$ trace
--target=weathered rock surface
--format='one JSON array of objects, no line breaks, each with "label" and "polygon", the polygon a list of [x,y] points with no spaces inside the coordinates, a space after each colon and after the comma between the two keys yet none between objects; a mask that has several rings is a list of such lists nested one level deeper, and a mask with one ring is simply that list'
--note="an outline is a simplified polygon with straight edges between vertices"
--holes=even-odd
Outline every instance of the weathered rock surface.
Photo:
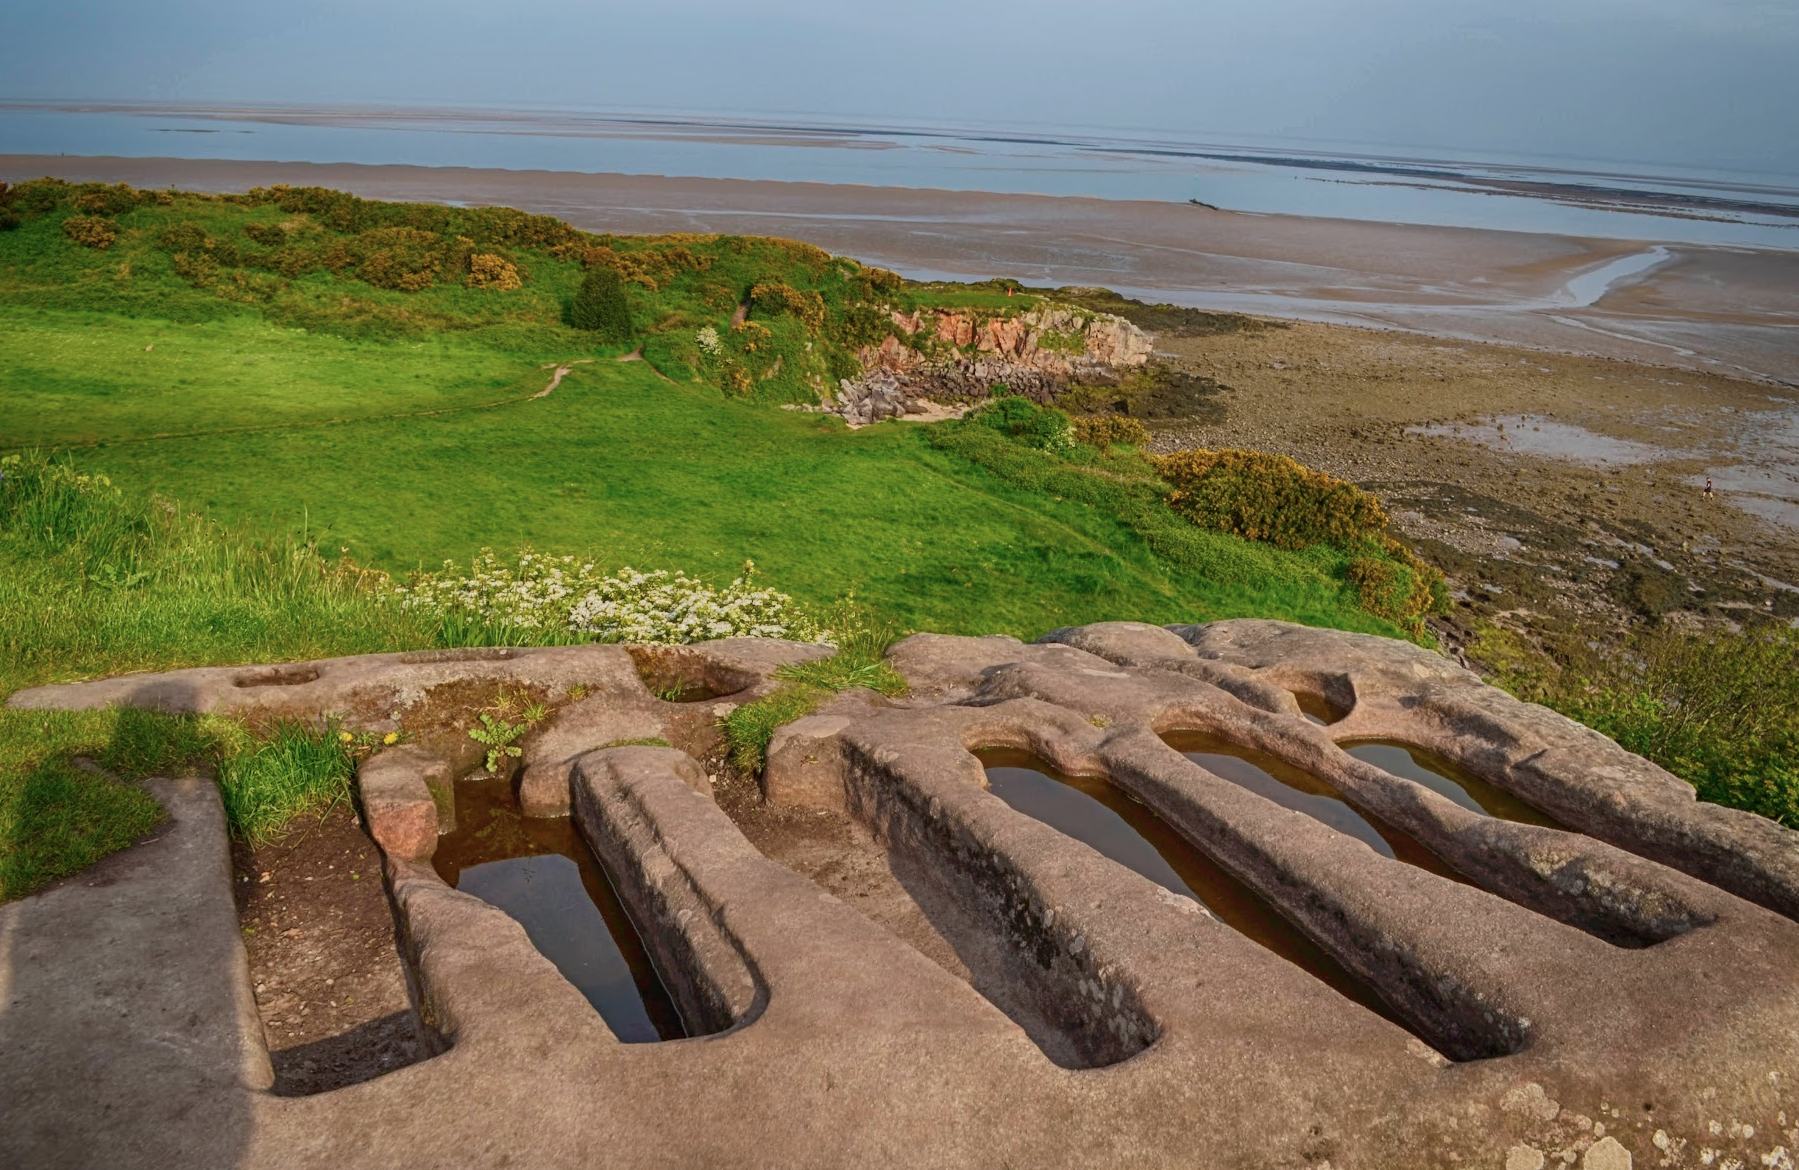
[{"label": "weathered rock surface", "polygon": [[[591,686],[559,732],[576,823],[611,875],[688,1024],[691,1040],[622,1046],[507,915],[445,886],[429,868],[390,852],[389,876],[425,1016],[450,1044],[441,1055],[380,1079],[309,1099],[280,1099],[219,1073],[203,1083],[234,1110],[237,1166],[525,1165],[731,1166],[1595,1167],[1789,1166],[1799,1138],[1799,911],[1792,897],[1799,834],[1696,803],[1680,781],[1553,713],[1513,701],[1437,656],[1403,643],[1255,620],[1165,628],[1123,622],[1056,631],[1040,642],[916,635],[889,652],[913,692],[900,701],[851,696],[776,735],[765,780],[769,800],[801,817],[848,816],[865,827],[960,962],[936,961],[750,844],[681,750],[593,743],[608,703],[630,713],[644,702],[638,674]],[[1380,1015],[1184,898],[990,793],[976,748],[1023,748],[1064,773],[1101,778],[1154,813],[1376,995]],[[1214,772],[1163,741],[1173,732],[1207,733],[1300,770],[1440,861],[1439,870],[1400,860]],[[1491,817],[1347,753],[1339,744],[1371,739],[1428,747],[1570,828]],[[100,1106],[127,1117],[145,1092],[105,1083],[100,1101],[81,1083],[62,1088],[71,1117]],[[744,643],[725,653],[758,685],[802,648]],[[1296,695],[1328,701],[1342,716],[1326,726],[1303,717]],[[195,1013],[230,1013],[233,995],[199,988]],[[169,688],[143,677],[130,692],[156,702]]]},{"label": "weathered rock surface", "polygon": [[878,346],[864,348],[858,355],[867,372],[858,378],[842,380],[833,409],[856,426],[920,411],[922,399],[985,399],[995,383],[1005,383],[1012,391],[1046,404],[1072,380],[1110,382],[1121,371],[1143,366],[1154,351],[1151,338],[1133,324],[1115,316],[1053,306],[1012,317],[985,317],[966,311],[939,310],[893,315],[895,325],[909,335],[923,334],[928,343],[920,350],[890,336]]}]

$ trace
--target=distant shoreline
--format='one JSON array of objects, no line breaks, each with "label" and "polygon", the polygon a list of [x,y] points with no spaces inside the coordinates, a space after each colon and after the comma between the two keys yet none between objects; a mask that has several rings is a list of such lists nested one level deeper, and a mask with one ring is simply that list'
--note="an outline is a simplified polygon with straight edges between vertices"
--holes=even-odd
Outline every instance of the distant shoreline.
[{"label": "distant shoreline", "polygon": [[[0,181],[42,176],[234,192],[275,183],[331,186],[374,198],[505,205],[556,216],[584,229],[625,233],[693,232],[780,235],[799,239],[921,278],[974,279],[1003,275],[1042,285],[1105,285],[1134,296],[1272,317],[1386,328],[1634,360],[1799,386],[1799,253],[1499,231],[1216,211],[1179,203],[812,183],[469,168],[39,155],[0,155]],[[1627,275],[1596,290],[1585,287],[1610,264]]]}]

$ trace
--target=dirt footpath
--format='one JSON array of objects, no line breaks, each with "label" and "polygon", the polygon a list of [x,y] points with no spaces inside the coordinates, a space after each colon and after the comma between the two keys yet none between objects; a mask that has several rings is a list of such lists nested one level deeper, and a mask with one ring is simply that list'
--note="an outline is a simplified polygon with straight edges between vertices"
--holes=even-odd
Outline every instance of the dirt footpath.
[{"label": "dirt footpath", "polygon": [[1157,337],[1164,370],[1214,387],[1205,407],[1180,418],[1149,419],[1158,452],[1196,446],[1249,447],[1278,452],[1359,483],[1383,498],[1399,532],[1450,574],[1458,605],[1441,630],[1455,647],[1483,620],[1526,634],[1543,645],[1612,632],[1644,619],[1738,621],[1751,614],[1799,616],[1799,390],[1625,362],[1326,325],[1269,323],[1237,331],[1170,330]]}]

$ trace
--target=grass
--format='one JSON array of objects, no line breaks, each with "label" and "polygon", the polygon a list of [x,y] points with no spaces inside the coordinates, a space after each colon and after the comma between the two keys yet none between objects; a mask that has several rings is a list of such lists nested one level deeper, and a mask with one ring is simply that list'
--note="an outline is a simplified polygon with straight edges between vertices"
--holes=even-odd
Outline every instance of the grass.
[{"label": "grass", "polygon": [[1525,698],[1546,704],[1597,730],[1693,784],[1701,800],[1754,812],[1791,828],[1799,828],[1799,673],[1799,633],[1784,627],[1768,627],[1741,633],[1654,628],[1640,633],[1627,643],[1562,665],[1553,664],[1501,629],[1486,627],[1468,651],[1496,671],[1495,681]]},{"label": "grass", "polygon": [[149,776],[177,774],[200,766],[216,768],[231,832],[244,840],[261,841],[277,836],[293,817],[347,793],[351,758],[333,737],[298,725],[282,725],[260,736],[230,720],[165,714],[121,708],[94,712],[0,710],[0,902],[25,896],[143,838],[164,822],[164,810],[138,782]]},{"label": "grass", "polygon": [[338,339],[243,316],[194,324],[67,310],[11,310],[0,312],[0,431],[16,448],[127,442],[174,433],[215,434],[384,416],[397,412],[466,408],[506,396],[518,397],[540,390],[549,377],[538,377],[535,365],[449,335],[401,344]]},{"label": "grass", "polygon": [[904,695],[908,689],[905,680],[884,659],[885,651],[894,639],[895,629],[863,614],[837,614],[837,625],[855,632],[841,641],[838,652],[825,660],[783,666],[775,672],[782,685],[765,697],[736,708],[720,721],[733,765],[748,773],[759,773],[765,764],[767,747],[780,727],[812,713],[836,693],[860,687],[891,696]]},{"label": "grass", "polygon": [[354,770],[353,758],[332,728],[321,730],[294,721],[275,724],[264,736],[231,745],[233,749],[219,753],[218,782],[228,821],[235,835],[254,844],[277,839],[296,816],[333,805],[349,798]]},{"label": "grass", "polygon": [[[492,410],[109,445],[82,451],[81,465],[104,471],[134,493],[173,497],[235,525],[274,529],[294,543],[312,539],[396,574],[451,557],[463,562],[483,546],[601,554],[605,563],[720,576],[753,558],[772,584],[815,606],[853,592],[903,625],[959,633],[1008,633],[1028,637],[1057,626],[1113,618],[1168,622],[1254,614],[1387,633],[1394,628],[1362,612],[1352,591],[1321,561],[1195,530],[1149,499],[1143,507],[1162,514],[1157,545],[1105,499],[1020,483],[933,444],[912,424],[891,424],[856,433],[809,417],[731,401],[701,386],[666,384],[642,363],[578,366],[552,396]],[[1213,550],[1211,559],[1172,563],[1162,554],[1180,543]],[[1234,557],[1234,571],[1208,576]]]}]

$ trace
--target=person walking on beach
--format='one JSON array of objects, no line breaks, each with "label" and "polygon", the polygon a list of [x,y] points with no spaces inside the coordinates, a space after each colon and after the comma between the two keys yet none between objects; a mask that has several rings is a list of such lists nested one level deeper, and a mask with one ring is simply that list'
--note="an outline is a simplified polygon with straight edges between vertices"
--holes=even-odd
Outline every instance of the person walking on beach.
[{"label": "person walking on beach", "polygon": [[1706,479],[1703,494],[1704,498],[1709,499],[1714,498],[1714,491],[1712,479],[1708,476]]}]

